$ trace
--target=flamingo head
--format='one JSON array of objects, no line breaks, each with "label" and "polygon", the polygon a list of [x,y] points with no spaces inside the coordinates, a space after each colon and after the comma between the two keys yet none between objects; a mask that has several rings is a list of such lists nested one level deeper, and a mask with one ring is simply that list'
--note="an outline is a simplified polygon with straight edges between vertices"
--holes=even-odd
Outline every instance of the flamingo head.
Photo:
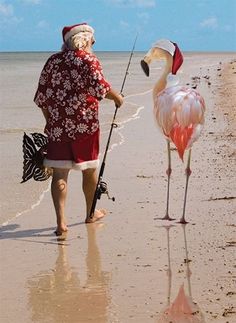
[{"label": "flamingo head", "polygon": [[171,73],[175,75],[178,70],[182,64],[183,62],[183,56],[176,43],[174,43],[169,40],[165,39],[161,39],[156,42],[153,46],[147,53],[141,61],[141,66],[146,76],[149,76],[149,66],[153,60],[161,60],[163,59],[167,61],[170,66]]},{"label": "flamingo head", "polygon": [[149,76],[150,73],[149,66],[152,62],[152,61],[157,60],[165,59],[166,51],[160,48],[156,47],[152,47],[146,54],[143,59],[142,59],[140,63],[143,70],[146,76]]}]

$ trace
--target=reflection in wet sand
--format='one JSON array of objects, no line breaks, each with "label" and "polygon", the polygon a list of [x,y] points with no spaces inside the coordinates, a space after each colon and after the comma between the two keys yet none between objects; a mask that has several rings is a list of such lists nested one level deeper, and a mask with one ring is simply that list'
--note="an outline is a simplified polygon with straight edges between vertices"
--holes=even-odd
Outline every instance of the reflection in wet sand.
[{"label": "reflection in wet sand", "polygon": [[189,264],[190,262],[188,255],[187,241],[186,236],[186,224],[182,224],[184,238],[185,256],[186,274],[188,290],[188,294],[186,294],[183,283],[179,288],[178,293],[175,299],[171,303],[171,292],[172,278],[171,263],[171,259],[170,236],[170,232],[171,226],[165,226],[167,233],[168,267],[167,271],[168,281],[168,285],[167,304],[163,310],[160,314],[157,320],[158,323],[205,323],[204,317],[200,310],[199,306],[194,302],[192,296],[190,276],[191,276],[191,272]]},{"label": "reflection in wet sand", "polygon": [[82,287],[78,274],[75,269],[71,268],[68,260],[67,251],[67,246],[61,242],[58,246],[58,256],[55,264],[55,268],[46,272],[41,272],[28,281],[29,297],[29,306],[32,312],[32,322],[53,322],[57,323],[64,322],[89,322],[104,323],[108,321],[107,316],[107,311],[110,301],[110,297],[108,293],[109,277],[109,273],[105,272],[101,270],[101,263],[99,250],[96,241],[96,229],[99,227],[95,224],[87,224],[87,230],[88,246],[86,258],[87,274],[86,282]]}]

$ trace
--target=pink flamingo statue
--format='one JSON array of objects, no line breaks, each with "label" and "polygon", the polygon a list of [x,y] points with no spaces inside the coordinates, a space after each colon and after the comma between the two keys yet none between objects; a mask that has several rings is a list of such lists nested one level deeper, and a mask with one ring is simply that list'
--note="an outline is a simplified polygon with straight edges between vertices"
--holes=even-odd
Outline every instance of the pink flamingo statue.
[{"label": "pink flamingo statue", "polygon": [[[141,66],[146,75],[149,76],[149,66],[153,60],[165,59],[166,63],[164,70],[160,78],[155,85],[153,89],[154,115],[158,126],[167,140],[168,160],[168,167],[166,172],[168,177],[166,215],[161,219],[168,220],[175,220],[169,216],[169,201],[171,166],[171,154],[170,141],[174,144],[182,161],[185,150],[189,149],[187,164],[185,172],[186,174],[186,180],[184,201],[182,217],[179,222],[183,224],[188,223],[185,219],[185,213],[189,178],[191,174],[190,164],[191,156],[191,148],[193,144],[199,137],[204,123],[204,119],[205,105],[204,100],[196,90],[183,86],[177,85],[175,75],[183,62],[183,56],[177,45],[168,40],[163,39],[156,42],[152,48],[150,49],[141,62]],[[174,79],[175,84],[172,83]],[[170,77],[172,73],[172,78]]]}]

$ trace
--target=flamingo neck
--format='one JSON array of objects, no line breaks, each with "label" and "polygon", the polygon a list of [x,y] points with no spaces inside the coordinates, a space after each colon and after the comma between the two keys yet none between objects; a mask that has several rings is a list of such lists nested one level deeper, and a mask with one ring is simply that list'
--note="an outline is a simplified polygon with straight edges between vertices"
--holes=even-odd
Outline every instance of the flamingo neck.
[{"label": "flamingo neck", "polygon": [[166,64],[164,68],[163,72],[161,76],[158,80],[153,89],[153,99],[155,99],[155,98],[160,92],[166,88],[167,82],[167,77],[170,72],[171,74],[172,68],[173,58],[170,54],[166,52],[164,57],[166,61]]}]

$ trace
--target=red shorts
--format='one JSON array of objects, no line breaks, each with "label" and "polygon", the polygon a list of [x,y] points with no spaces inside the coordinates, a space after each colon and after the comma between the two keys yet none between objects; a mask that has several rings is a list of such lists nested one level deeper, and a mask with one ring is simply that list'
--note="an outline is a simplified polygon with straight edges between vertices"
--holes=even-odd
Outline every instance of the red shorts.
[{"label": "red shorts", "polygon": [[68,142],[49,142],[47,146],[47,155],[44,161],[44,166],[54,168],[72,169],[84,170],[90,168],[97,168],[99,164],[99,158],[98,160],[99,150],[99,130],[91,135],[82,135],[74,141]]}]

